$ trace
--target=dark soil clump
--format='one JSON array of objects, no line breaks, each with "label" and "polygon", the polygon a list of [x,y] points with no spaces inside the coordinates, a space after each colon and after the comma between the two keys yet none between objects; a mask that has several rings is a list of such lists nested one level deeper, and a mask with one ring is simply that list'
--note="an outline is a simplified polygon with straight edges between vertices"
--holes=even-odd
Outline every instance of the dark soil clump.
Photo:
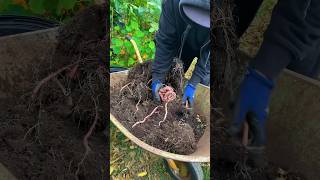
[{"label": "dark soil clump", "polygon": [[[33,77],[34,86],[29,88],[35,88],[30,94],[24,95],[18,94],[14,97],[9,97],[0,103],[0,161],[19,179],[108,179],[106,160],[108,156],[107,140],[103,132],[106,127],[108,120],[107,108],[109,108],[108,97],[109,84],[107,67],[103,66],[106,62],[108,41],[106,31],[107,4],[92,6],[82,11],[69,22],[59,29],[58,44],[53,57],[48,57],[48,69],[38,69],[39,73]],[[87,139],[89,148],[88,153],[84,136],[92,129]]]},{"label": "dark soil clump", "polygon": [[[195,152],[197,142],[204,133],[206,122],[204,118],[192,113],[187,112],[181,105],[181,93],[176,93],[178,94],[176,99],[168,103],[168,112],[166,120],[159,126],[159,122],[163,120],[165,114],[164,103],[157,111],[159,112],[154,114],[143,123],[137,125],[132,127],[136,122],[141,121],[155,109],[160,104],[153,102],[150,88],[151,82],[151,61],[148,61],[142,64],[139,64],[130,70],[128,78],[125,83],[116,87],[111,87],[110,92],[111,90],[111,113],[132,133],[141,140],[154,147],[170,152],[180,154],[189,154]],[[176,80],[180,78],[171,78],[177,75],[172,73],[177,69],[170,71],[167,80],[167,85],[171,86],[175,89],[180,83]],[[171,79],[175,79],[176,81],[172,81]]]}]

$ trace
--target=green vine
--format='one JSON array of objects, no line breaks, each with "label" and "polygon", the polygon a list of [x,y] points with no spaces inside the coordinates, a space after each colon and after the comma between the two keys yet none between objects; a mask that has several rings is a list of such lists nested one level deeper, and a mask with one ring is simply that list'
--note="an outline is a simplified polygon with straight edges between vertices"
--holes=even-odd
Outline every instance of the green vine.
[{"label": "green vine", "polygon": [[110,65],[118,67],[130,67],[137,63],[137,57],[135,53],[134,49],[131,43],[124,38],[128,35],[132,37],[137,44],[141,54],[143,60],[151,59],[154,58],[155,48],[154,39],[154,35],[158,28],[158,21],[160,16],[161,6],[161,0],[137,0],[133,1],[129,0],[111,0],[111,49],[110,53],[111,61]]},{"label": "green vine", "polygon": [[57,21],[62,22],[66,21],[76,14],[75,13],[89,5],[93,4],[95,0],[0,0],[0,14],[9,14],[29,16],[38,16]]}]

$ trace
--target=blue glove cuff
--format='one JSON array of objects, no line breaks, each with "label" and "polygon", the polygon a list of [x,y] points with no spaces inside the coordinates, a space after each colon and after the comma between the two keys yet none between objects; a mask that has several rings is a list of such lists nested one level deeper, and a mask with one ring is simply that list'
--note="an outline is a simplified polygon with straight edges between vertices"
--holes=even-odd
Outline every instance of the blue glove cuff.
[{"label": "blue glove cuff", "polygon": [[256,79],[257,80],[259,80],[259,82],[263,83],[263,84],[271,89],[273,89],[273,88],[275,84],[274,80],[272,80],[268,78],[261,73],[252,68],[249,67],[248,70],[248,72],[246,76],[248,77],[252,77]]},{"label": "blue glove cuff", "polygon": [[186,90],[193,91],[193,93],[196,89],[196,86],[188,82],[186,86]]},{"label": "blue glove cuff", "polygon": [[152,81],[152,86],[151,84],[152,90],[153,91],[155,91],[157,87],[158,84],[162,84],[163,83],[159,80],[154,80],[156,81]]},{"label": "blue glove cuff", "polygon": [[189,101],[191,108],[193,104],[193,100],[196,89],[196,87],[189,82],[188,82],[184,90],[184,94],[182,99],[182,103],[185,104],[188,99]]}]

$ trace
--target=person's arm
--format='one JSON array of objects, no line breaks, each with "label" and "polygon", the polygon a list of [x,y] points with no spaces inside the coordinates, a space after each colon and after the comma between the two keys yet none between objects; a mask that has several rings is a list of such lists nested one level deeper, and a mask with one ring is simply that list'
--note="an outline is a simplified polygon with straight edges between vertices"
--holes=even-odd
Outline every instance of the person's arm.
[{"label": "person's arm", "polygon": [[[249,149],[256,150],[263,148],[267,142],[265,129],[268,112],[269,100],[275,84],[275,80],[282,70],[294,59],[302,60],[307,54],[309,50],[319,42],[320,38],[320,0],[279,0],[273,12],[270,24],[265,34],[265,38],[261,47],[257,55],[253,60],[250,65],[244,79],[241,84],[238,97],[234,107],[232,126],[227,131],[230,135],[235,137],[241,130],[243,123],[247,120],[250,129],[253,134],[253,139]],[[259,167],[261,161],[257,157],[256,162]],[[254,154],[260,153],[263,151],[258,151]]]},{"label": "person's arm", "polygon": [[265,34],[263,43],[256,56],[249,65],[271,79],[275,79],[283,69],[287,67],[291,60],[295,59],[302,60],[307,56],[308,52],[320,39],[320,0],[297,0],[293,1],[289,0],[280,0],[273,11],[271,21]]},{"label": "person's arm", "polygon": [[156,48],[155,57],[154,61],[152,65],[152,79],[154,82],[159,80],[162,82],[164,81],[166,73],[168,72],[173,61],[173,59],[176,55],[178,50],[180,41],[179,37],[180,37],[177,31],[176,22],[176,10],[173,8],[179,8],[173,6],[175,5],[173,0],[165,0],[162,4],[162,10],[159,23],[159,29],[155,36],[155,40]]},{"label": "person's arm", "polygon": [[[205,45],[205,46],[201,54],[201,56],[198,60],[194,70],[192,76],[189,81],[192,85],[196,87],[198,83],[203,83],[201,84],[208,85],[210,82],[210,59],[211,61],[210,54],[210,50],[211,46],[210,45],[210,41],[208,41]],[[208,35],[209,37],[209,34]]]},{"label": "person's arm", "polygon": [[183,105],[187,105],[187,100],[189,105],[185,107],[193,109],[194,100],[194,96],[198,83],[201,83],[205,85],[209,85],[210,81],[210,59],[211,61],[210,54],[210,50],[211,46],[210,45],[210,41],[208,41],[205,45],[200,57],[200,59],[198,59],[197,63],[191,77],[188,81],[184,90],[183,98],[182,99],[182,103]]}]

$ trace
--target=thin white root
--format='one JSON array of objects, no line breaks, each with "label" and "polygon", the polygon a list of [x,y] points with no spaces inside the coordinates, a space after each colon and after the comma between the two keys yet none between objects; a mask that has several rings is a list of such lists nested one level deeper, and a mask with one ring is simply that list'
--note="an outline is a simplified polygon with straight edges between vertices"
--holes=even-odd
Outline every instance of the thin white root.
[{"label": "thin white root", "polygon": [[121,88],[119,94],[121,94],[124,88],[128,87],[128,90],[129,88],[131,95],[132,93],[132,92],[130,88],[128,86],[133,82],[129,82],[131,83],[128,83]]},{"label": "thin white root", "polygon": [[139,110],[138,105],[139,105],[141,100],[141,95],[138,102],[136,105],[136,110],[134,114],[135,115],[138,111]]},{"label": "thin white root", "polygon": [[156,107],[155,107],[153,111],[141,121],[136,122],[132,127],[133,129],[136,125],[144,123],[147,119],[155,113],[158,108],[162,108],[164,106],[158,106]]},{"label": "thin white root", "polygon": [[159,127],[161,124],[162,123],[166,120],[167,114],[168,113],[167,106],[168,102],[166,102],[165,105],[165,114],[163,120],[159,122]]}]

